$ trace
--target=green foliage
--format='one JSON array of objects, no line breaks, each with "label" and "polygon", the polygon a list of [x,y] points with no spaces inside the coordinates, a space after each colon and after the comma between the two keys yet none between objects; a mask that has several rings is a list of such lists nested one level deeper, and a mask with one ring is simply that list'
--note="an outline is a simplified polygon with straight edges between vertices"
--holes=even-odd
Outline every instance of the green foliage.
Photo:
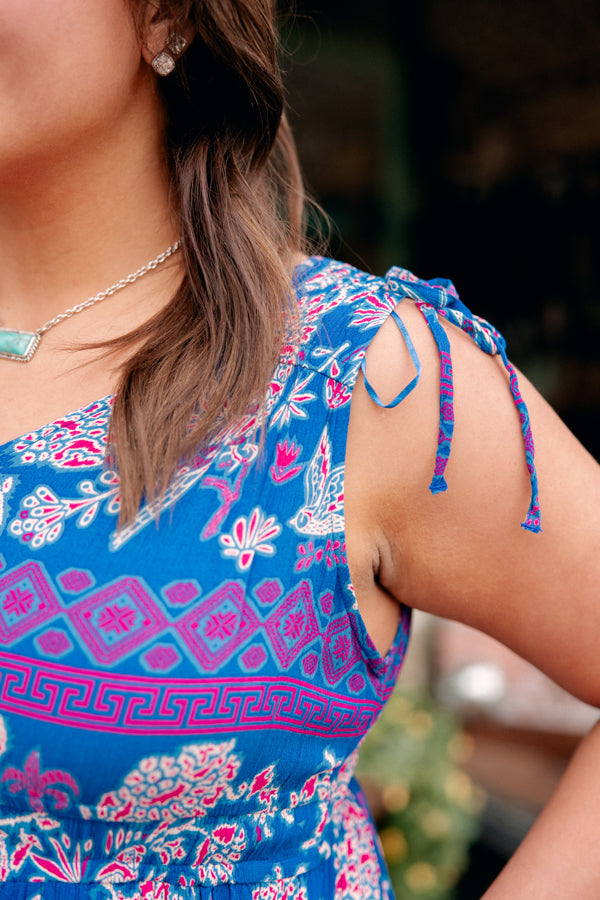
[{"label": "green foliage", "polygon": [[460,731],[451,715],[427,696],[407,694],[396,688],[376,726],[363,742],[356,775],[374,804],[380,836],[397,900],[452,900],[454,887],[467,862],[468,847],[478,832],[478,818],[484,802],[483,793],[460,768],[472,751],[472,739]]}]

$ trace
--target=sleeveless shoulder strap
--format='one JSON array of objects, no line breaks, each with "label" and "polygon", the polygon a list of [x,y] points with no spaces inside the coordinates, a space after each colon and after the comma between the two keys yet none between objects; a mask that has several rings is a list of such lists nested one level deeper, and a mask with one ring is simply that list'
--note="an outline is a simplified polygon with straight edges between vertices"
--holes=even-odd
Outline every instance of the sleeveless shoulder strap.
[{"label": "sleeveless shoulder strap", "polygon": [[[404,298],[411,298],[421,313],[434,338],[440,358],[439,434],[433,477],[429,487],[433,495],[447,490],[445,471],[451,450],[454,425],[454,395],[452,362],[449,341],[440,320],[446,320],[464,331],[484,353],[499,356],[509,375],[511,393],[519,415],[531,488],[531,500],[522,527],[534,533],[541,531],[538,483],[534,459],[534,446],[528,410],[520,392],[516,371],[507,358],[505,339],[490,323],[472,313],[461,301],[453,284],[445,279],[421,280],[406,269],[393,267],[382,280],[348,266],[318,257],[310,261],[298,286],[303,330],[302,364],[310,368],[319,360],[328,367],[328,376],[345,387],[343,402],[349,402],[358,371],[362,371],[366,389],[374,403],[384,408],[394,408],[417,386],[421,373],[421,365],[409,334],[396,309]],[[368,347],[379,328],[391,316],[404,339],[415,368],[415,376],[390,403],[384,404],[367,378],[365,357]]]}]

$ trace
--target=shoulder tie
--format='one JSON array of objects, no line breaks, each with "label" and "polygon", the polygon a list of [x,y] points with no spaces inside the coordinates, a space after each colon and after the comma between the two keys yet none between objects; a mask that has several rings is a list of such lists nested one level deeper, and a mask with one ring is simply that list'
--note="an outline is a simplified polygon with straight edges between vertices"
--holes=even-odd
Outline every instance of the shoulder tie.
[{"label": "shoulder tie", "polygon": [[[429,328],[437,346],[440,359],[440,379],[439,430],[434,472],[429,489],[434,494],[446,491],[445,469],[450,455],[454,426],[454,400],[453,373],[449,339],[440,322],[440,316],[459,328],[469,336],[479,348],[490,355],[498,355],[509,375],[510,390],[519,415],[531,488],[530,504],[522,527],[534,533],[541,531],[538,483],[534,460],[534,446],[528,410],[520,392],[516,371],[506,356],[506,342],[500,333],[487,321],[473,314],[460,300],[452,282],[444,279],[434,279],[428,282],[420,280],[406,269],[394,267],[386,274],[386,286],[397,305],[405,296],[413,299]],[[421,366],[409,335],[399,316],[393,311],[392,316],[403,336],[416,369],[416,376],[390,403],[384,404],[368,381],[366,375],[366,364],[363,357],[361,365],[367,391],[375,403],[384,408],[396,407],[417,385],[421,372]]]}]

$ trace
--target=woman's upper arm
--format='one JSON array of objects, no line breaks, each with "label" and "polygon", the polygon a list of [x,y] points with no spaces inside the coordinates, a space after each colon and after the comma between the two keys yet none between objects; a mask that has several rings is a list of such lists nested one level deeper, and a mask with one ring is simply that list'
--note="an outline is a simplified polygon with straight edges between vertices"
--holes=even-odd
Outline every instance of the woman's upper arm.
[{"label": "woman's upper arm", "polygon": [[[438,438],[440,367],[436,346],[417,309],[408,302],[399,307],[424,369],[418,387],[394,410],[376,407],[359,381],[353,399],[348,460],[360,471],[364,534],[378,535],[379,584],[400,602],[478,627],[506,643],[577,695],[600,705],[600,663],[597,658],[600,632],[600,468],[523,376],[519,376],[521,391],[529,409],[535,445],[543,532],[534,534],[521,527],[531,497],[520,418],[509,390],[508,377],[499,359],[482,353],[465,334],[449,324],[444,326],[450,340],[454,377],[454,435],[446,472],[448,491],[434,495],[429,492]],[[390,321],[372,343],[367,358],[367,376],[380,395],[394,396],[400,379],[407,379],[411,362]]]}]

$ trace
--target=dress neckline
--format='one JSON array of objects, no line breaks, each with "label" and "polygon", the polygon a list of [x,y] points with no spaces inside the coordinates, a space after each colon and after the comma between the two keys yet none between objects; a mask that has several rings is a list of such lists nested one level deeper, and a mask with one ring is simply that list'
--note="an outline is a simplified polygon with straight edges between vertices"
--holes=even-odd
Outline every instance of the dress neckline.
[{"label": "dress neckline", "polygon": [[[61,426],[67,420],[81,417],[95,408],[103,406],[108,412],[115,398],[112,392],[102,397],[93,400],[74,409],[67,411],[53,420],[43,423],[4,442],[0,443],[0,453],[4,453],[14,445],[26,440],[30,436],[44,432],[46,438],[50,431]],[[295,266],[292,275],[292,283],[294,288],[297,292],[309,275],[325,263],[330,262],[327,258],[320,256],[308,256]]]}]

